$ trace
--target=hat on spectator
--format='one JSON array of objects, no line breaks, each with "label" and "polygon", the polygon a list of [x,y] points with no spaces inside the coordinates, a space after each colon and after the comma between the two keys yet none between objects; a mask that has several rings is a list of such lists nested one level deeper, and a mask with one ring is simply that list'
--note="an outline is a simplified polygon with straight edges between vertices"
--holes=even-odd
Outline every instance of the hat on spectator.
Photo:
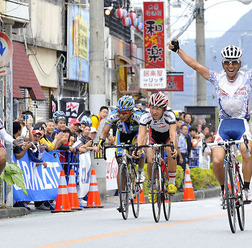
[{"label": "hat on spectator", "polygon": [[81,124],[78,119],[74,118],[75,119],[71,119],[70,124],[76,124],[81,125]]},{"label": "hat on spectator", "polygon": [[42,136],[42,133],[38,130],[33,130],[32,133],[34,136],[35,134],[38,135]]},{"label": "hat on spectator", "polygon": [[91,127],[90,132],[91,133],[97,133],[97,131],[95,127]]}]

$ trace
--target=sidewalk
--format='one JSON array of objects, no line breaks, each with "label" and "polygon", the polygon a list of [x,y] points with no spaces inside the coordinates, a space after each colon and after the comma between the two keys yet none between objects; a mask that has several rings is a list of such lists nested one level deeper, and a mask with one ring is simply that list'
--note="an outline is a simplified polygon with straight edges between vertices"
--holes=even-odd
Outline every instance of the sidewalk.
[{"label": "sidewalk", "polygon": [[[4,208],[0,208],[0,219],[3,218],[9,218],[18,217],[34,213],[36,211],[41,211],[34,208],[33,207],[31,212],[25,208],[23,207],[8,207]],[[202,199],[214,197],[218,197],[220,194],[220,187],[216,188],[194,191],[195,196],[196,200],[200,200]],[[117,196],[108,196],[104,203],[108,206],[115,204],[119,204],[119,197]],[[172,202],[177,202],[182,201],[184,192],[180,192],[175,194],[172,198]],[[148,195],[145,195],[145,203],[149,203]],[[44,211],[45,213],[49,211]]]}]

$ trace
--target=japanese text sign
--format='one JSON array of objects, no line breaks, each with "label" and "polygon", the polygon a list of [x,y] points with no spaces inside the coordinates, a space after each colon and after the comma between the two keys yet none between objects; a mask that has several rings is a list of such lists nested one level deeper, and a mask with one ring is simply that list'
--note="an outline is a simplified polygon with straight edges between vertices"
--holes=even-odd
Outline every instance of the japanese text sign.
[{"label": "japanese text sign", "polygon": [[145,68],[165,68],[165,33],[164,10],[164,2],[144,2],[144,48],[145,64]]},{"label": "japanese text sign", "polygon": [[140,74],[140,88],[145,89],[162,89],[166,88],[166,69],[159,68],[151,69],[147,68],[149,69],[141,69]]}]

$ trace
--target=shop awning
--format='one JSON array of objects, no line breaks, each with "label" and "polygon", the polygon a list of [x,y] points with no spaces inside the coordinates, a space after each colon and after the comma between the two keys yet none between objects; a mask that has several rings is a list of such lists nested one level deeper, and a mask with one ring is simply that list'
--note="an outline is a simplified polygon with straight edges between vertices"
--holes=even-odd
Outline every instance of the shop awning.
[{"label": "shop awning", "polygon": [[24,44],[17,42],[13,42],[13,50],[14,48],[13,57],[13,98],[24,98],[24,97],[20,89],[21,88],[27,88],[32,99],[33,100],[37,100],[41,101],[45,100],[45,97],[40,85],[31,65],[28,57],[25,50]]}]

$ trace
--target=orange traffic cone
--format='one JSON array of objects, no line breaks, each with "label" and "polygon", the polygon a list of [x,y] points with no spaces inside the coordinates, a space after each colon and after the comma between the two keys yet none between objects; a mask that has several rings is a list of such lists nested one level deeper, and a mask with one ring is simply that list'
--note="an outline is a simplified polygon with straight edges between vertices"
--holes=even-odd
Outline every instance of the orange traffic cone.
[{"label": "orange traffic cone", "polygon": [[104,207],[101,204],[100,196],[99,195],[98,186],[96,178],[96,174],[94,169],[91,170],[90,186],[88,194],[87,206],[86,204],[85,208],[94,207]]},{"label": "orange traffic cone", "polygon": [[70,212],[72,211],[71,208],[68,193],[64,170],[61,170],[60,175],[59,183],[58,187],[58,191],[56,200],[56,204],[55,209],[51,211],[52,213],[61,212]]},{"label": "orange traffic cone", "polygon": [[82,209],[79,204],[79,201],[76,187],[75,178],[75,174],[73,169],[70,170],[70,171],[68,187],[68,192],[71,208],[73,210],[82,210]]},{"label": "orange traffic cone", "polygon": [[136,196],[136,197],[133,201],[134,203],[138,203],[137,202],[139,196],[139,203],[142,203],[140,204],[145,203],[146,203],[145,200],[144,191],[143,186],[144,185],[140,184],[141,189],[140,190],[140,194]]},{"label": "orange traffic cone", "polygon": [[184,192],[183,201],[186,201],[195,200],[195,196],[193,190],[190,174],[189,166],[190,165],[186,164],[185,180],[184,187]]}]

